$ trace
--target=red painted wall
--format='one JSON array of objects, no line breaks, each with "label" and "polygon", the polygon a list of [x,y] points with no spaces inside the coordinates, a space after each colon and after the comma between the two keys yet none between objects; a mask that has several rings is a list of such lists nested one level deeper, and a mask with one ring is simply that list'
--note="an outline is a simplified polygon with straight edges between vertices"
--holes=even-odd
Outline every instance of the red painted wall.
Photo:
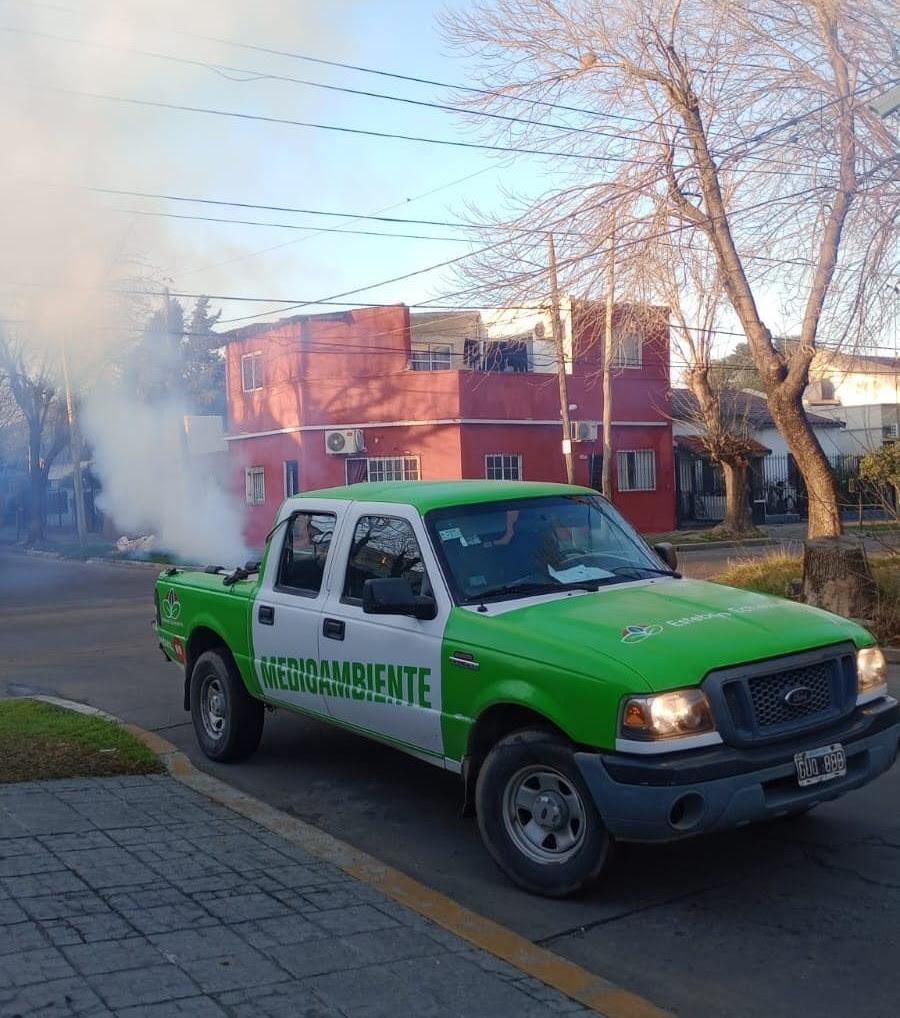
[{"label": "red painted wall", "polygon": [[[486,453],[521,454],[525,479],[565,480],[565,468],[560,420],[558,383],[555,375],[460,371],[414,372],[409,370],[409,311],[398,305],[250,327],[231,333],[226,352],[229,448],[242,492],[244,467],[261,465],[265,470],[266,504],[247,507],[247,540],[252,546],[261,543],[284,496],[284,461],[298,460],[300,491],[345,483],[346,457],[326,453],[324,427],[364,429],[367,457],[418,455],[422,479],[484,477]],[[671,427],[664,411],[668,389],[668,326],[661,317],[658,327],[647,331],[642,368],[621,370],[613,380],[613,411],[613,431],[613,448],[656,451],[656,491],[614,493],[614,501],[637,528],[647,533],[674,529],[674,480]],[[593,317],[577,334],[576,359],[567,383],[572,419],[602,420],[600,375],[602,351]],[[602,435],[595,442],[573,443],[576,483],[589,484],[591,455],[602,453]],[[241,356],[258,351],[261,355],[263,388],[254,392],[242,392]]]}]

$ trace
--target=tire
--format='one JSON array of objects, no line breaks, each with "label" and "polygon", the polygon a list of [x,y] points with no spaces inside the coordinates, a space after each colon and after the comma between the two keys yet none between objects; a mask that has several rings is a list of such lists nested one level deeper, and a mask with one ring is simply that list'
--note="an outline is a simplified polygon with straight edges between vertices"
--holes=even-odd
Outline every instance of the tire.
[{"label": "tire", "polygon": [[585,889],[596,881],[612,859],[614,845],[575,762],[572,747],[550,732],[529,729],[513,733],[494,745],[478,775],[475,796],[478,826],[484,843],[496,863],[521,888],[546,897],[563,898]]},{"label": "tire", "polygon": [[248,693],[233,661],[228,653],[220,650],[209,650],[199,656],[192,671],[190,686],[190,700],[192,720],[200,747],[208,758],[220,762],[232,762],[247,758],[257,749],[262,735],[264,716],[264,704]]}]

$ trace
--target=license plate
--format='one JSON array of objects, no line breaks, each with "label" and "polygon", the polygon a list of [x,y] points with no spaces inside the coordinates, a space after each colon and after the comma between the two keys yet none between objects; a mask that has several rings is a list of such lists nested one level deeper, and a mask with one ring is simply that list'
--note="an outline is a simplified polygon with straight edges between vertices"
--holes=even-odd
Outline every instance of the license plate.
[{"label": "license plate", "polygon": [[834,779],[846,774],[847,770],[845,751],[840,743],[827,746],[795,754],[794,759],[799,786],[806,786]]}]

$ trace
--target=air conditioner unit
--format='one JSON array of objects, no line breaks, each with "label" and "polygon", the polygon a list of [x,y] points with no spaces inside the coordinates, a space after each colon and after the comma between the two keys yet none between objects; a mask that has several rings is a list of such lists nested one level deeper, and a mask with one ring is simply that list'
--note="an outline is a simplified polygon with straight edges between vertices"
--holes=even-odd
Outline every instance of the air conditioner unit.
[{"label": "air conditioner unit", "polygon": [[347,430],[325,430],[325,445],[327,453],[333,455],[344,455],[358,453],[365,450],[364,435],[361,429],[351,429]]},{"label": "air conditioner unit", "polygon": [[593,421],[570,421],[570,430],[571,440],[577,442],[596,441],[598,433],[598,423]]}]

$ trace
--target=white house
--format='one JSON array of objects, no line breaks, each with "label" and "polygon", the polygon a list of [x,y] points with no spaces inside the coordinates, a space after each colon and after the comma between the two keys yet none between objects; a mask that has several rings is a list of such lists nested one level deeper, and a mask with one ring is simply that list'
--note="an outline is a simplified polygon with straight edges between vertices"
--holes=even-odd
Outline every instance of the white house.
[{"label": "white house", "polygon": [[[858,455],[881,447],[885,442],[900,439],[900,357],[848,354],[818,350],[810,370],[810,383],[804,395],[804,403],[818,415],[844,422],[843,430],[832,432],[830,437],[835,452]],[[826,452],[833,451],[826,445]]]},{"label": "white house", "polygon": [[[776,427],[764,394],[749,389],[721,393],[723,413],[732,430],[747,437],[750,443],[752,486],[751,497],[756,507],[765,504],[765,510],[758,509],[766,518],[793,516],[799,506],[800,494],[795,467],[784,439]],[[670,395],[676,467],[676,509],[679,522],[722,519],[724,515],[724,489],[721,471],[710,462],[700,439],[704,429],[699,417],[696,399],[689,389],[673,389]],[[838,436],[844,427],[843,421],[807,410],[807,417],[826,454],[832,457],[840,454]]]}]

